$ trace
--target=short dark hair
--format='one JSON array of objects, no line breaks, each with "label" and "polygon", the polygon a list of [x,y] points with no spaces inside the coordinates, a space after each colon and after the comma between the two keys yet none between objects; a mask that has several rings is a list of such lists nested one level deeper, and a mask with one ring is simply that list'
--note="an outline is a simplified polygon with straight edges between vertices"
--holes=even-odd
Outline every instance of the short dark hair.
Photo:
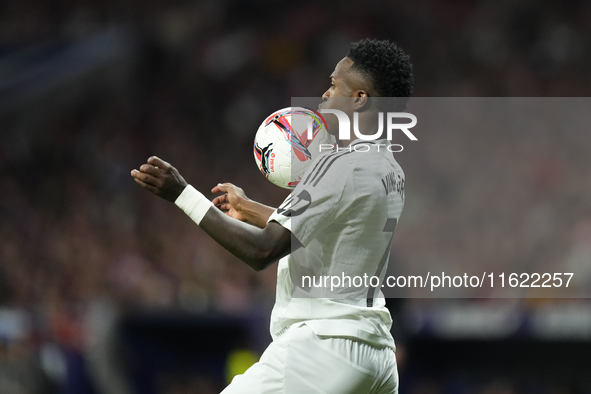
[{"label": "short dark hair", "polygon": [[380,97],[398,98],[394,104],[397,110],[404,110],[409,99],[413,92],[414,84],[414,79],[412,69],[412,65],[407,54],[396,44],[387,40],[380,40],[367,38],[356,42],[351,43],[350,49],[347,57],[353,61],[352,68],[368,77],[371,82],[376,94]]}]

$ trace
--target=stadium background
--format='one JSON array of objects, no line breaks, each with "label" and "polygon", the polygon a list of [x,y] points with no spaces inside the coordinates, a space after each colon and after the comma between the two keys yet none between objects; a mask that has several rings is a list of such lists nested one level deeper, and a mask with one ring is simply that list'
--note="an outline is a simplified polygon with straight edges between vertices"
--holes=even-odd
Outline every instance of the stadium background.
[{"label": "stadium background", "polygon": [[[243,186],[250,198],[272,205],[280,203],[286,193],[265,181],[255,167],[250,148],[255,129],[265,115],[290,104],[290,98],[323,94],[335,63],[346,54],[348,43],[365,37],[392,38],[410,54],[415,69],[416,96],[588,96],[591,91],[591,4],[583,1],[458,1],[368,2],[189,1],[57,1],[5,0],[0,8],[0,393],[217,393],[224,384],[225,374],[249,361],[252,355],[237,348],[260,353],[270,340],[267,323],[274,297],[275,266],[257,274],[222,250],[174,207],[141,190],[128,174],[153,153],[172,162],[195,187],[205,192],[222,180]],[[395,317],[394,335],[398,343],[402,393],[591,393],[590,356],[591,316],[588,300],[414,300],[388,300]],[[511,156],[502,157],[501,176],[526,185],[529,195],[507,211],[517,223],[523,223],[528,246],[508,248],[503,255],[508,261],[532,260],[550,255],[553,261],[591,261],[591,210],[586,200],[591,182],[579,161],[568,159],[568,153],[591,145],[587,135],[560,141],[561,150],[547,149],[551,134],[532,139],[530,135],[512,137],[533,151],[527,160]],[[409,263],[432,258],[448,244],[440,225],[458,211],[478,212],[487,208],[484,201],[449,200],[445,191],[455,181],[439,177],[446,153],[433,150],[431,158],[404,157],[421,175],[407,181],[407,196],[441,209],[441,215],[404,225],[404,213],[395,238],[396,258]],[[460,249],[450,261],[468,265],[479,251]],[[569,202],[553,205],[554,194],[563,188],[568,174]],[[507,318],[520,321],[517,329],[506,330]],[[491,190],[507,180],[491,176]],[[483,250],[497,249],[492,238]]]}]

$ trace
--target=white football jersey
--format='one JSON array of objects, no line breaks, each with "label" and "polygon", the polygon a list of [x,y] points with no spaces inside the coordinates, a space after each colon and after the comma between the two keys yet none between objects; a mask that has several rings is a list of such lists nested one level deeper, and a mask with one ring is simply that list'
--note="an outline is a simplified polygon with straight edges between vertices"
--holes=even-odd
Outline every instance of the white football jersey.
[{"label": "white football jersey", "polygon": [[[374,141],[357,140],[345,148],[319,156],[303,176],[302,180],[278,209],[268,218],[286,227],[303,246],[280,260],[278,268],[277,296],[271,319],[271,334],[275,340],[293,324],[306,323],[317,335],[356,338],[378,346],[395,347],[390,333],[391,317],[380,289],[385,275],[394,231],[404,205],[404,172],[387,148],[391,142],[386,140]],[[377,277],[370,283],[371,276]]]}]

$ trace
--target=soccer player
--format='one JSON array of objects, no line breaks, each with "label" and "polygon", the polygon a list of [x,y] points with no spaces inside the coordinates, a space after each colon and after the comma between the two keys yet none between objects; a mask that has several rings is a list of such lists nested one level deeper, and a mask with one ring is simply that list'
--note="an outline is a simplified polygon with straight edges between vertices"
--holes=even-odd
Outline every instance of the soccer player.
[{"label": "soccer player", "polygon": [[[392,320],[380,289],[384,277],[394,230],[404,204],[404,173],[386,147],[390,141],[381,139],[376,141],[341,141],[341,149],[320,156],[309,168],[298,185],[279,208],[274,209],[248,199],[240,188],[228,183],[218,185],[211,191],[225,193],[211,202],[187,183],[172,165],[154,156],[138,169],[131,172],[136,182],[149,191],[177,205],[216,241],[255,270],[261,270],[279,259],[276,302],[271,317],[271,332],[273,340],[259,361],[243,374],[236,377],[222,394],[311,393],[346,394],[389,394],[398,392],[398,376],[395,357],[395,344],[390,332]],[[412,68],[407,55],[393,42],[366,39],[352,44],[348,55],[339,62],[331,76],[331,87],[323,94],[320,109],[339,109],[352,118],[357,111],[359,129],[375,132],[384,101],[391,102],[395,111],[403,110],[413,90]],[[323,287],[304,282],[304,277],[316,278],[337,277],[343,280],[342,286],[330,287],[331,281]],[[366,287],[353,284],[346,278],[376,276],[381,280]],[[336,116],[326,115],[329,133],[337,134]],[[354,147],[361,143],[368,147],[361,150]]]}]

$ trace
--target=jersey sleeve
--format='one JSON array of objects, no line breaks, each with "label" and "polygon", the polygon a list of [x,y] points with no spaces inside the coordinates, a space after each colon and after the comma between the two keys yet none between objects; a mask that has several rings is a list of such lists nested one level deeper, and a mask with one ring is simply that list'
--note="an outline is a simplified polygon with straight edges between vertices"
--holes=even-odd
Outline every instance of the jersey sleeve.
[{"label": "jersey sleeve", "polygon": [[333,223],[343,209],[343,197],[351,174],[350,161],[342,157],[347,153],[337,153],[322,157],[302,178],[302,180],[271,216],[268,221],[276,221],[291,232],[302,245],[306,246],[328,226]]}]

